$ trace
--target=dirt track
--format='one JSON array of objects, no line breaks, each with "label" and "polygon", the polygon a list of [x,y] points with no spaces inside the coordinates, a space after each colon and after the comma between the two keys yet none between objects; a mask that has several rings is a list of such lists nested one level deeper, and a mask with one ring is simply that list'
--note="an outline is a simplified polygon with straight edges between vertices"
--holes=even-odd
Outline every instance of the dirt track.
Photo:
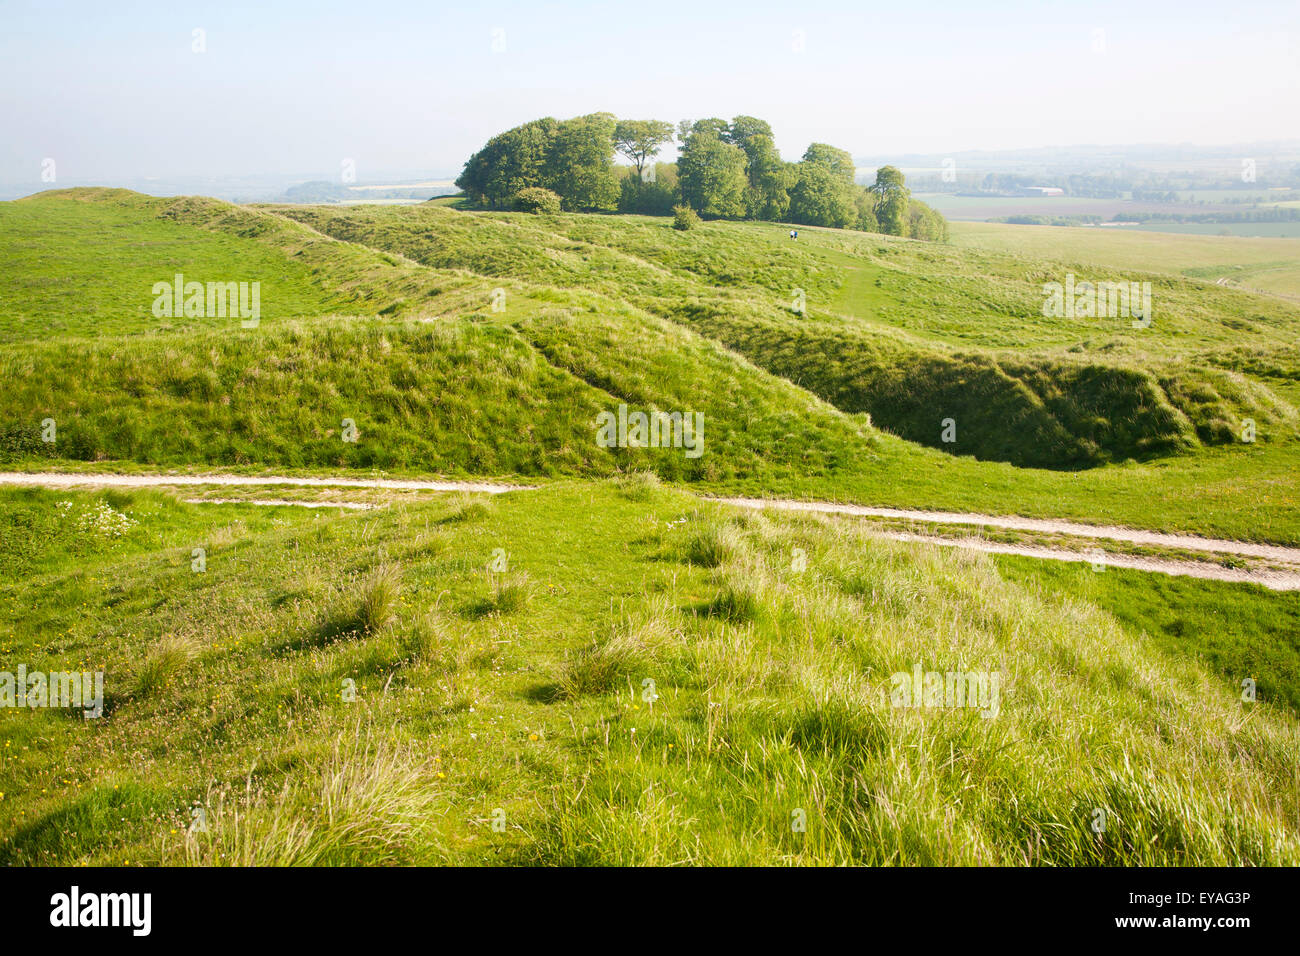
[{"label": "dirt track", "polygon": [[[881,538],[1062,561],[1091,562],[1107,566],[1233,582],[1255,583],[1276,590],[1300,590],[1300,548],[1050,519],[1040,519],[972,513],[939,512],[780,499],[709,498],[736,507],[897,519],[943,525],[962,525],[1065,536],[1092,541],[1114,541],[1268,561],[1279,568],[1232,568],[1213,562],[1110,553],[1101,554],[1032,544],[992,542],[975,532],[960,537],[918,534],[881,529]],[[534,486],[479,482],[299,477],[283,476],[37,473],[0,472],[0,484],[56,488],[85,487],[300,486],[499,494],[528,489]],[[247,499],[244,504],[358,508],[368,506],[345,502],[300,502],[271,499]],[[232,503],[227,499],[187,499],[197,503]]]}]

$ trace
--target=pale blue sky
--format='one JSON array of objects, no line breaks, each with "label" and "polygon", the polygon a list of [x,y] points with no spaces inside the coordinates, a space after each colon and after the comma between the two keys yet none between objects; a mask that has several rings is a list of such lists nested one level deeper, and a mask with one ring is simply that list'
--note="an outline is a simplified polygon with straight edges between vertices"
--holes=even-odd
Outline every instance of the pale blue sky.
[{"label": "pale blue sky", "polygon": [[[315,2],[251,3],[0,1],[0,181],[39,183],[41,159],[56,158],[60,181],[167,176],[269,174],[336,176],[343,158],[353,158],[361,181],[400,172],[454,172],[489,135],[532,118],[605,110],[627,117],[680,118],[749,113],[771,121],[784,156],[796,159],[811,140],[827,141],[859,155],[1101,143],[1229,143],[1300,138],[1300,2],[1007,2],[785,2],[515,3]],[[195,28],[206,31],[206,53],[191,52]],[[493,30],[504,30],[504,51],[493,52]]]}]

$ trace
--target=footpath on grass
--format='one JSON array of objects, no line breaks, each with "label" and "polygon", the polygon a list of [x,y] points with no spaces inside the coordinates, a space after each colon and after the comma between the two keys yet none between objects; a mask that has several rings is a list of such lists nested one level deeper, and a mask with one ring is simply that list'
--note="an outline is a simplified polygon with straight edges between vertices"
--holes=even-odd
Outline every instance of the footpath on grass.
[{"label": "footpath on grass", "polygon": [[[706,497],[711,501],[744,508],[854,516],[971,528],[970,534],[925,534],[883,529],[877,533],[887,539],[1054,560],[1079,562],[1231,582],[1258,584],[1274,590],[1300,590],[1300,548],[1059,520],[963,512],[940,512],[798,500],[731,497]],[[214,474],[110,474],[54,472],[0,472],[0,484],[50,488],[97,487],[270,487],[277,486],[498,494],[532,489],[537,486],[488,482],[297,476],[257,476]],[[1198,552],[1223,559],[1245,559],[1264,566],[1229,566],[1213,561],[1081,550],[1023,542],[995,542],[980,534],[980,528],[1073,538],[1097,544],[1108,541],[1155,548]],[[376,506],[344,501],[300,501],[260,498],[230,499],[188,498],[191,503],[354,508]]]}]

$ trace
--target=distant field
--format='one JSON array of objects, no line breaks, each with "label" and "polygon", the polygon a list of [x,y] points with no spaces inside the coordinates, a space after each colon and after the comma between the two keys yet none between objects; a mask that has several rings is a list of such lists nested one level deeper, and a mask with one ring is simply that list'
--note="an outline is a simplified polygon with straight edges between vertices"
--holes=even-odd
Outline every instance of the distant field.
[{"label": "distant field", "polygon": [[[953,222],[980,222],[1014,216],[1096,216],[1107,222],[1149,214],[1195,216],[1213,213],[1236,214],[1251,210],[1251,205],[1241,200],[1255,198],[1265,207],[1295,207],[1300,203],[1279,201],[1291,194],[1273,195],[1220,190],[1203,192],[1185,195],[1187,202],[1161,203],[1120,199],[1095,199],[1068,196],[1048,197],[1002,197],[962,196],[945,193],[915,193],[916,198],[926,202]],[[1300,237],[1300,223],[1248,223],[1183,223],[1149,222],[1138,226],[1107,227],[1159,232],[1219,235],[1225,231],[1238,236],[1267,237]],[[1234,202],[1215,201],[1224,199],[1238,200]]]},{"label": "distant field", "polygon": [[1123,270],[1144,269],[1212,279],[1226,276],[1237,284],[1267,292],[1300,296],[1300,241],[1288,239],[1229,237],[1078,227],[1026,226],[995,223],[952,222],[950,239],[956,247],[1018,254]]},{"label": "distant field", "polygon": [[1277,200],[1295,196],[1294,190],[1248,189],[1201,189],[1203,190],[1178,191],[1179,198],[1201,202],[1238,202],[1245,201],[1276,205]]},{"label": "distant field", "polygon": [[916,198],[930,205],[951,220],[965,220],[982,221],[999,217],[1025,215],[1060,216],[1099,216],[1107,220],[1120,216],[1143,212],[1193,215],[1225,210],[1240,211],[1246,207],[1216,204],[1135,202],[1123,199],[1097,199],[1068,196],[1042,197],[1000,197],[962,196],[944,193],[915,193]]},{"label": "distant field", "polygon": [[1216,236],[1226,234],[1236,237],[1275,238],[1300,238],[1300,222],[1275,222],[1197,223],[1172,223],[1151,222],[1133,226],[1119,226],[1115,228],[1125,231],[1138,231]]}]

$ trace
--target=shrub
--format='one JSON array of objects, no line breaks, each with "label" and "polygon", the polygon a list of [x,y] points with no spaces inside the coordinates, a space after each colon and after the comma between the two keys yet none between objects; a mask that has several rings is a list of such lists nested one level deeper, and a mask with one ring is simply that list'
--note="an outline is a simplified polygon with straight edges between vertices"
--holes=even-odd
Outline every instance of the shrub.
[{"label": "shrub", "polygon": [[555,214],[561,212],[561,197],[551,190],[539,187],[527,187],[520,190],[514,197],[515,210],[537,214]]},{"label": "shrub", "polygon": [[701,220],[699,216],[690,206],[684,205],[678,205],[673,207],[674,220],[673,228],[679,230],[688,230],[700,224]]}]

